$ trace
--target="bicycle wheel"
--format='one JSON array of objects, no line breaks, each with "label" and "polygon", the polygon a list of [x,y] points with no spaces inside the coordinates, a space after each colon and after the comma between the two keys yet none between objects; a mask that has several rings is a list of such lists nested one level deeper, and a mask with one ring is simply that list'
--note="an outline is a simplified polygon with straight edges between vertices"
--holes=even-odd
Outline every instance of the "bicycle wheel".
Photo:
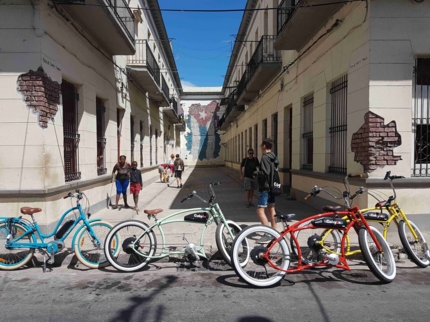
[{"label": "bicycle wheel", "polygon": [[[286,273],[280,269],[287,270],[290,262],[290,254],[288,246],[284,238],[282,239],[272,247],[268,260],[261,256],[266,253],[274,240],[280,237],[280,233],[271,227],[259,225],[254,225],[248,227],[240,232],[236,237],[233,243],[232,254],[232,261],[233,267],[237,275],[241,277],[248,284],[258,287],[269,287],[279,283]],[[243,247],[245,239],[250,251],[250,258],[246,266],[242,267],[241,256],[245,251]],[[269,264],[269,260],[279,269],[272,268]]]},{"label": "bicycle wheel", "polygon": [[[7,237],[11,235],[9,241],[12,241],[18,238],[26,232],[27,232],[27,228],[25,226],[18,223],[13,223],[10,225],[3,221],[0,225],[0,269],[7,270],[13,270],[18,268],[28,263],[28,262],[32,257],[34,252],[34,248],[6,248]],[[20,243],[32,243],[36,241],[33,234],[29,234],[18,241]]]},{"label": "bicycle wheel", "polygon": [[[234,239],[235,236],[242,230],[240,226],[234,222],[228,220],[227,223],[234,236],[233,235],[233,239],[229,234],[225,224],[221,222],[217,227],[215,236],[217,247],[226,262],[231,266],[232,266],[231,260],[231,256],[230,256]],[[240,256],[239,262],[242,267],[246,265],[246,264],[249,259],[249,249],[246,238],[243,242],[242,248],[244,251]]]},{"label": "bicycle wheel", "polygon": [[[135,220],[128,220],[118,224],[112,228],[106,239],[104,248],[106,257],[112,266],[121,271],[128,272],[136,271],[148,264],[156,249],[156,236],[152,230],[148,232],[144,233],[149,226],[143,222]],[[117,254],[114,257],[115,251],[112,247],[114,247],[116,238],[121,241]]]},{"label": "bicycle wheel", "polygon": [[399,223],[398,229],[400,238],[403,246],[410,259],[417,265],[422,268],[427,267],[430,263],[430,262],[427,256],[429,251],[428,246],[425,239],[423,235],[416,225],[412,221],[408,221],[418,237],[418,241],[416,241],[406,223],[402,219]]},{"label": "bicycle wheel", "polygon": [[385,283],[389,283],[393,281],[396,275],[396,267],[394,257],[390,248],[386,240],[384,239],[382,234],[374,227],[370,225],[370,228],[375,236],[382,249],[382,253],[378,250],[373,240],[368,232],[365,228],[360,229],[359,234],[359,242],[362,254],[369,268],[372,272],[380,281]]},{"label": "bicycle wheel", "polygon": [[[320,251],[324,250],[324,252],[328,254],[332,253],[341,254],[341,237],[339,231],[335,229],[319,228],[311,228],[300,230],[295,230],[312,224],[309,223],[315,219],[312,220],[306,221],[294,228],[294,232],[292,232],[298,241],[302,256],[302,262],[305,264],[320,262],[321,260],[321,255]],[[298,253],[296,244],[291,235],[290,240],[291,251],[294,255],[298,256]],[[310,238],[313,241],[322,241],[324,247],[320,247],[316,245],[313,247],[309,246],[309,242]]]},{"label": "bicycle wheel", "polygon": [[[96,239],[91,235],[87,227],[82,228],[78,233],[79,233],[74,246],[75,253],[80,262],[86,266],[90,268],[101,268],[110,265],[104,253],[104,245],[106,237],[113,226],[110,223],[102,221],[98,221],[96,222],[91,222],[90,225],[95,234],[99,240],[101,244],[98,244]],[[115,240],[116,244],[116,248],[113,249],[114,255],[119,252],[119,241],[117,237]]]}]

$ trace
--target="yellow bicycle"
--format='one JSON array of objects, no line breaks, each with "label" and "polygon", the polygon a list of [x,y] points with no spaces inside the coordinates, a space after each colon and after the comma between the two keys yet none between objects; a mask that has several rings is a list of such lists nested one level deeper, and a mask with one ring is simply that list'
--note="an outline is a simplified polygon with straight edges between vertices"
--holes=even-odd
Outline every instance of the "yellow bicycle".
[{"label": "yellow bicycle", "polygon": [[[367,221],[380,223],[383,227],[383,236],[387,241],[387,236],[390,225],[394,222],[398,229],[400,239],[405,251],[411,260],[418,266],[424,268],[430,264],[430,252],[424,236],[415,223],[409,220],[404,212],[396,200],[396,192],[392,180],[405,178],[401,176],[392,176],[389,170],[383,180],[389,180],[393,193],[387,200],[381,201],[371,192],[360,187],[357,192],[351,195],[349,187],[348,177],[353,177],[350,175],[346,176],[344,182],[346,190],[343,194],[349,196],[349,202],[346,198],[345,207],[350,208],[354,198],[366,192],[379,202],[372,208],[360,209],[364,217]],[[341,252],[341,243],[342,237],[339,230],[327,229],[321,233],[320,245],[329,253],[334,253],[339,255]],[[360,248],[354,251],[351,247],[350,239],[346,235],[345,246],[345,256],[351,256],[361,252]],[[336,212],[341,210],[340,206],[333,207],[327,206],[322,210]],[[305,222],[301,225],[306,225],[310,223]],[[293,245],[292,250],[295,252]],[[346,219],[342,215],[342,219]]]}]

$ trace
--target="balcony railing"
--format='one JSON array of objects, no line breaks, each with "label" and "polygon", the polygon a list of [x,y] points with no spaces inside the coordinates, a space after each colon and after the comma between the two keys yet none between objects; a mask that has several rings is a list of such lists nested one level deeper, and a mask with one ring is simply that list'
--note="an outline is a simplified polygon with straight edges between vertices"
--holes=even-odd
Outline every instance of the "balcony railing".
[{"label": "balcony railing", "polygon": [[165,80],[164,76],[160,77],[162,78],[162,90],[166,98],[169,99],[169,87],[166,81]]},{"label": "balcony railing", "polygon": [[275,39],[276,41],[276,36],[270,35],[263,35],[261,39],[254,52],[239,83],[237,89],[237,97],[239,98],[246,89],[249,82],[254,76],[258,69],[262,64],[271,63],[281,63],[281,55],[280,51],[274,49],[274,45]]},{"label": "balcony railing", "polygon": [[277,9],[277,31],[278,35],[281,32],[283,28],[290,19],[292,15],[295,10],[295,6],[299,3],[300,0],[283,0],[280,4]]},{"label": "balcony railing", "polygon": [[127,34],[130,40],[134,43],[135,41],[135,29],[134,16],[126,0],[107,0],[109,7],[113,10],[115,15]]},{"label": "balcony railing", "polygon": [[175,99],[171,99],[173,100],[172,103],[172,107],[174,111],[175,111],[177,115],[179,115],[178,110],[178,104],[176,100]]},{"label": "balcony railing", "polygon": [[154,79],[158,86],[160,86],[160,69],[158,64],[146,40],[142,39],[136,39],[136,53],[132,56],[128,56],[127,60],[127,64],[132,65],[142,65],[146,67]]}]

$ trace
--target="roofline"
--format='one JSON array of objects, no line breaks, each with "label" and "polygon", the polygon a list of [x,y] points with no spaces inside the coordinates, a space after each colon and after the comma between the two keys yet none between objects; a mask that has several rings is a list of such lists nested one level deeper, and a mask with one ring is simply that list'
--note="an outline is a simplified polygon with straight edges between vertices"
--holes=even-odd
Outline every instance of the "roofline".
[{"label": "roofline", "polygon": [[164,23],[159,5],[157,0],[147,0],[148,5],[152,16],[153,17],[153,21],[157,29],[161,42],[164,51],[167,57],[169,66],[174,79],[177,86],[176,86],[179,92],[179,95],[181,95],[183,91],[182,86],[180,79],[179,74],[172,51],[166,29]]},{"label": "roofline", "polygon": [[243,40],[246,38],[246,33],[249,27],[251,18],[253,17],[254,11],[249,9],[253,9],[257,6],[258,0],[248,0],[245,9],[248,9],[244,11],[241,22],[238,32],[230,59],[229,64],[228,62],[227,70],[222,89],[222,92],[225,93],[225,90],[228,85],[228,81],[229,81],[241,49]]}]

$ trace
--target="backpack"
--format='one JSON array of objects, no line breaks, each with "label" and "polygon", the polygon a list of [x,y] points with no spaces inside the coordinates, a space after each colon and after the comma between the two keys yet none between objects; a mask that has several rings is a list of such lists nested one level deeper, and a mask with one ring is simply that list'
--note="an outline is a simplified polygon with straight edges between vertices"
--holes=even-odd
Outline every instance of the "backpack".
[{"label": "backpack", "polygon": [[270,188],[270,193],[275,196],[277,196],[281,195],[282,191],[282,186],[281,181],[280,179],[277,165],[272,161],[273,165],[274,163],[274,168],[273,179]]}]

